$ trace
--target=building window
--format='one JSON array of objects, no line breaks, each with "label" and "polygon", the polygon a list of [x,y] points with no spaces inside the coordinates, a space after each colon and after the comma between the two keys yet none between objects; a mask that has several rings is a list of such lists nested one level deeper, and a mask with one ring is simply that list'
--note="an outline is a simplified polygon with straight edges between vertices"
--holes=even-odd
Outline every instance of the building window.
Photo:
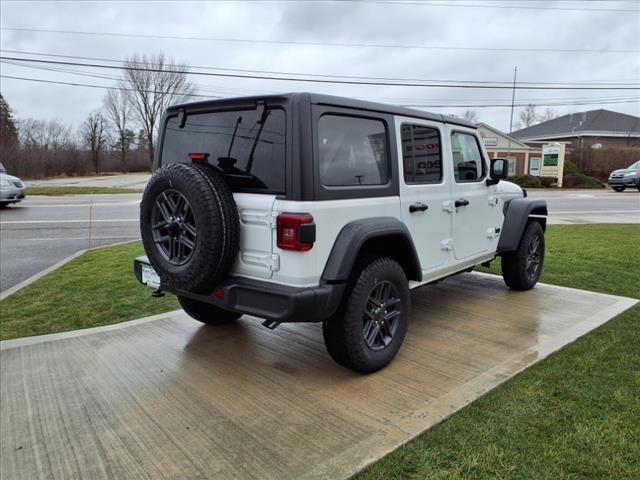
[{"label": "building window", "polygon": [[401,138],[403,157],[403,163],[404,179],[406,184],[440,183],[442,180],[442,163],[440,134],[438,129],[436,128],[412,124],[402,124],[401,129]]},{"label": "building window", "polygon": [[320,177],[322,185],[329,186],[385,185],[388,181],[389,177],[389,165],[387,149],[386,130],[384,122],[378,120],[337,115],[324,115],[319,119],[318,132]]},{"label": "building window", "polygon": [[513,176],[517,174],[517,158],[512,156],[507,156],[508,164],[508,174],[509,176]]}]

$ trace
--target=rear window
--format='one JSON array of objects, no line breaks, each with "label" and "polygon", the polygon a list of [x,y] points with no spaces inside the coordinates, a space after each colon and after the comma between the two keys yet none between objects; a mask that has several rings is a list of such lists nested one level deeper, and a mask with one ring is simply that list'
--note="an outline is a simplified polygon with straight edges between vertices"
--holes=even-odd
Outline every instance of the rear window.
[{"label": "rear window", "polygon": [[188,114],[184,126],[180,128],[180,116],[172,117],[167,121],[160,162],[161,164],[190,162],[189,153],[195,152],[208,154],[208,162],[222,170],[229,185],[235,191],[266,191],[276,193],[285,193],[285,152],[286,122],[285,111],[281,108],[264,110],[263,115],[257,110],[232,111]]},{"label": "rear window", "polygon": [[388,183],[389,173],[389,165],[387,152],[385,124],[379,120],[333,115],[324,115],[320,118],[318,127],[320,178],[323,185],[330,186],[382,185]]}]

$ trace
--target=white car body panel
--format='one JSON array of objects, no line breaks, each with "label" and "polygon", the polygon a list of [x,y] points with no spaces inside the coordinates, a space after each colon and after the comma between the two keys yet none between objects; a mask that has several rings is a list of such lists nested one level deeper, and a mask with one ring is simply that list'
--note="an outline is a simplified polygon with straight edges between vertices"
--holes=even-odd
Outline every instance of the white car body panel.
[{"label": "white car body panel", "polygon": [[[402,173],[399,180],[400,196],[302,202],[279,199],[275,195],[238,193],[233,194],[239,209],[241,231],[240,254],[230,274],[294,287],[310,287],[318,285],[337,236],[345,225],[355,220],[376,217],[393,217],[403,222],[411,234],[422,268],[423,282],[411,282],[412,288],[441,278],[494,258],[504,217],[503,208],[506,199],[524,195],[520,187],[509,182],[500,182],[496,185],[487,186],[485,179],[472,183],[455,183],[450,138],[451,130],[464,131],[478,138],[476,130],[428,120],[397,116],[395,120],[395,133],[398,139],[402,122],[439,128],[441,138],[443,173],[442,182],[437,184],[405,184]],[[313,216],[316,227],[316,240],[311,251],[280,250],[277,246],[276,218],[279,213],[307,213]],[[409,206],[418,202],[426,203],[429,208],[423,212],[409,213]],[[453,202],[461,196],[471,201],[468,206],[456,209]],[[399,172],[403,171],[401,141],[398,145]],[[484,157],[486,172],[489,168],[486,153],[479,141]]]}]

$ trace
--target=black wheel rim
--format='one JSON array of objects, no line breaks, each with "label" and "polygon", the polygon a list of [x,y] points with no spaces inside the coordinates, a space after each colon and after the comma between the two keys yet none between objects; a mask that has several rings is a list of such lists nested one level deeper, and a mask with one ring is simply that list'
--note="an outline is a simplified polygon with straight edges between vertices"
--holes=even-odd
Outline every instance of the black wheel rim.
[{"label": "black wheel rim", "polygon": [[401,301],[396,287],[390,281],[379,281],[372,289],[367,299],[363,316],[363,337],[366,345],[373,350],[381,350],[387,347],[391,342],[397,330],[401,313]]},{"label": "black wheel rim", "polygon": [[526,261],[526,272],[529,277],[534,278],[538,273],[540,266],[541,262],[542,250],[542,244],[541,239],[539,235],[535,235],[531,240],[527,248]]},{"label": "black wheel rim", "polygon": [[153,239],[162,257],[173,265],[182,265],[188,262],[193,255],[197,240],[197,234],[194,216],[189,202],[179,191],[170,189],[162,192],[156,199],[151,214]]}]

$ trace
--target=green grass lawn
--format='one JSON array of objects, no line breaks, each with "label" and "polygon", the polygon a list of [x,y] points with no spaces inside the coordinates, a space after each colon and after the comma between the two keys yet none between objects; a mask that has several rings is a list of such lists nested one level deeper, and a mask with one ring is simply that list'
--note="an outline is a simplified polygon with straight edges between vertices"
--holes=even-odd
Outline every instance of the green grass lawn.
[{"label": "green grass lawn", "polygon": [[[386,457],[359,476],[360,480],[381,479],[446,478],[599,479],[640,478],[640,307],[636,306],[489,393],[419,438]],[[151,290],[138,284],[132,273],[132,259],[143,253],[139,242],[89,252],[0,303],[0,338],[6,339],[110,324],[178,308],[175,297],[151,298]],[[640,257],[637,252],[640,235],[640,225],[564,225],[549,227],[547,233],[547,255],[543,277],[545,282],[640,298]],[[497,261],[489,271],[500,271]]]},{"label": "green grass lawn", "polygon": [[113,194],[136,193],[141,193],[143,190],[138,189],[115,187],[101,187],[79,186],[63,186],[59,187],[51,186],[44,186],[40,187],[28,187],[26,190],[26,195],[42,195],[55,196],[81,194]]},{"label": "green grass lawn", "polygon": [[[640,479],[640,306],[636,306],[499,387],[412,442],[394,452],[360,474],[357,480],[390,479],[565,479]],[[640,225],[563,225],[549,227],[547,233],[547,256],[542,280],[546,282],[608,293],[640,298],[640,256],[637,251],[640,240]],[[487,271],[500,272],[498,261]]]},{"label": "green grass lawn", "polygon": [[132,263],[134,258],[144,254],[140,241],[94,250],[86,253],[20,291],[0,302],[0,340],[65,331],[116,323],[180,308],[174,296],[168,295],[162,298],[151,298],[152,290],[139,284],[133,273]]},{"label": "green grass lawn", "polygon": [[[636,298],[640,298],[640,257],[638,253],[640,245],[640,225],[602,225],[553,225],[548,227],[545,236],[546,245],[545,260],[541,282]],[[482,268],[478,270],[501,275],[499,257],[489,269]]]}]

